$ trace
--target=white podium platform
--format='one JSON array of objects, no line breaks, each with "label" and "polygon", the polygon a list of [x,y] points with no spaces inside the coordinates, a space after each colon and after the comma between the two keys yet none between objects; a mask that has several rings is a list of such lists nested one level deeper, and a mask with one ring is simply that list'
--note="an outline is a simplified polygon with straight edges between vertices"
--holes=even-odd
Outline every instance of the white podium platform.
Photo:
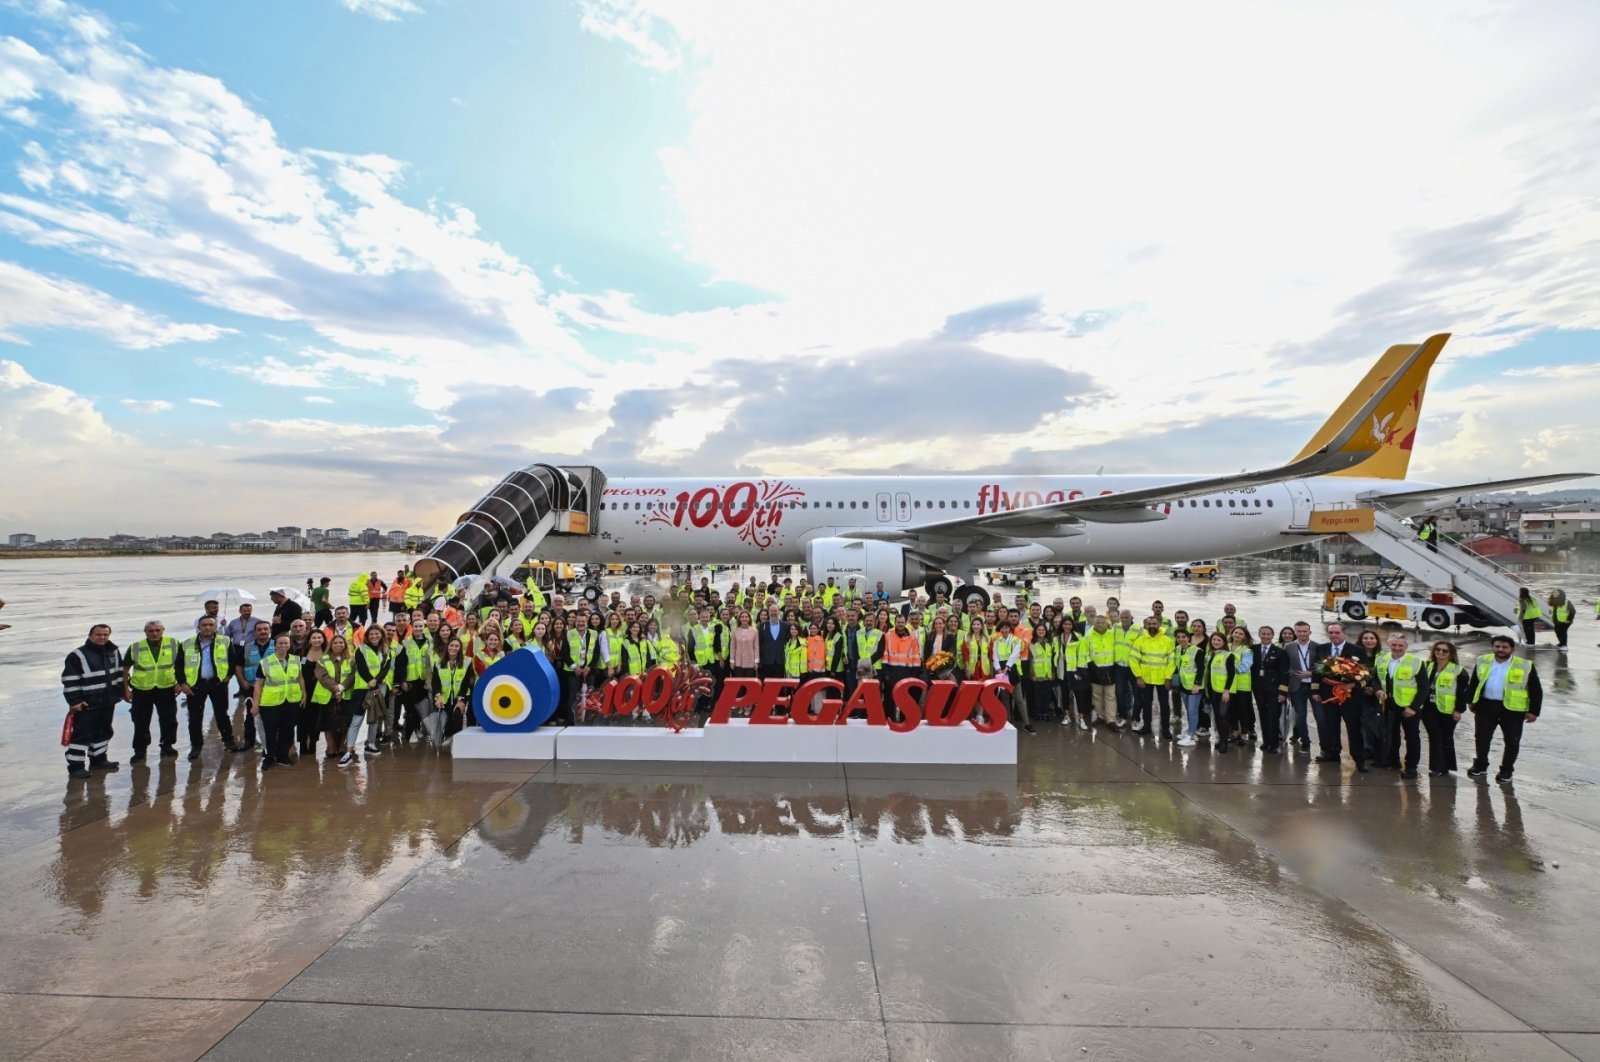
[{"label": "white podium platform", "polygon": [[462,759],[780,763],[843,763],[1015,765],[1017,758],[1017,731],[1009,724],[1000,732],[984,734],[968,725],[953,727],[920,726],[903,734],[856,719],[844,725],[752,724],[746,719],[732,719],[728,723],[675,732],[663,727],[582,727],[544,728],[529,734],[493,734],[474,728],[457,733],[452,742],[452,755]]},{"label": "white podium platform", "polygon": [[837,732],[837,763],[943,764],[993,764],[1016,765],[1018,731],[1009,723],[999,732],[981,733],[969,725],[952,726],[931,726],[924,724],[907,733],[895,733],[886,727],[869,725],[865,719],[852,719],[844,725],[828,728]]},{"label": "white podium platform", "polygon": [[544,727],[529,733],[494,733],[475,727],[464,729],[453,736],[450,743],[450,751],[453,759],[476,759],[533,760],[552,761],[555,757],[558,737],[567,727]]}]

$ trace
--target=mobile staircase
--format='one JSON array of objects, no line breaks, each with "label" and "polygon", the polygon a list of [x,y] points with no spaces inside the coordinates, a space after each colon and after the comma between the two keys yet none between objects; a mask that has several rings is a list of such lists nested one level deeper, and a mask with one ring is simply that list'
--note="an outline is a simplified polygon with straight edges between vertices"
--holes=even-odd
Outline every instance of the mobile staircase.
[{"label": "mobile staircase", "polygon": [[603,472],[592,466],[559,467],[546,464],[534,464],[510,473],[457,520],[459,524],[414,566],[426,585],[441,586],[468,575],[508,575],[549,536],[593,536],[599,533],[600,502],[606,480]]},{"label": "mobile staircase", "polygon": [[1436,539],[1434,550],[1417,537],[1415,529],[1392,510],[1373,504],[1374,525],[1372,530],[1352,532],[1350,536],[1415,579],[1432,588],[1447,589],[1471,602],[1496,622],[1513,628],[1517,626],[1518,592],[1525,584],[1519,574],[1457,545]]}]

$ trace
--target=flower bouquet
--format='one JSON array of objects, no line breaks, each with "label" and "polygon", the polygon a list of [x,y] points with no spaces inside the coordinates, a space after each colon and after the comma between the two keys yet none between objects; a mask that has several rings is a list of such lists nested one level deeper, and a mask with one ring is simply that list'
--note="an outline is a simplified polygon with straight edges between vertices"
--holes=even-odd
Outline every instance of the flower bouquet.
[{"label": "flower bouquet", "polygon": [[1372,673],[1367,665],[1355,657],[1339,656],[1330,656],[1319,662],[1316,672],[1320,684],[1324,689],[1321,700],[1325,703],[1344,704],[1350,697],[1355,687],[1370,680]]},{"label": "flower bouquet", "polygon": [[937,679],[945,679],[951,677],[955,662],[954,654],[947,651],[941,651],[930,657],[926,663],[927,670]]}]

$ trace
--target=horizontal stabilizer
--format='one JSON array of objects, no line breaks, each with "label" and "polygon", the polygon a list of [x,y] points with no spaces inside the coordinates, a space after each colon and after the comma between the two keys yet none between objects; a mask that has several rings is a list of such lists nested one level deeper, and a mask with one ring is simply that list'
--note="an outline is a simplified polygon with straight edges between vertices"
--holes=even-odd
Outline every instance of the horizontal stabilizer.
[{"label": "horizontal stabilizer", "polygon": [[1374,492],[1361,495],[1362,499],[1390,503],[1409,503],[1442,500],[1589,478],[1600,474],[1594,473],[1559,473],[1445,486],[1391,493]]}]

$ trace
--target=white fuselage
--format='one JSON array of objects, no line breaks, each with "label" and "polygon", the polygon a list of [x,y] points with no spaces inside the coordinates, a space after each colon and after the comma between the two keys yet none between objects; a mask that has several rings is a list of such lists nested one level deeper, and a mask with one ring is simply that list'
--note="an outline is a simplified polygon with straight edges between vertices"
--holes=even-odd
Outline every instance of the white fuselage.
[{"label": "white fuselage", "polygon": [[[1047,503],[1177,483],[1200,478],[1145,475],[1022,476],[935,476],[712,479],[694,477],[618,479],[607,482],[591,536],[550,536],[537,550],[541,560],[599,563],[800,563],[810,540],[858,531],[888,531]],[[1198,558],[1263,552],[1316,536],[1307,529],[1312,510],[1348,506],[1366,492],[1390,493],[1425,486],[1393,480],[1322,477],[1236,490],[1159,506],[1166,519],[1135,523],[1081,523],[1078,534],[1056,538],[1029,538],[1050,551],[1051,559],[1065,563],[1174,563]]]}]

